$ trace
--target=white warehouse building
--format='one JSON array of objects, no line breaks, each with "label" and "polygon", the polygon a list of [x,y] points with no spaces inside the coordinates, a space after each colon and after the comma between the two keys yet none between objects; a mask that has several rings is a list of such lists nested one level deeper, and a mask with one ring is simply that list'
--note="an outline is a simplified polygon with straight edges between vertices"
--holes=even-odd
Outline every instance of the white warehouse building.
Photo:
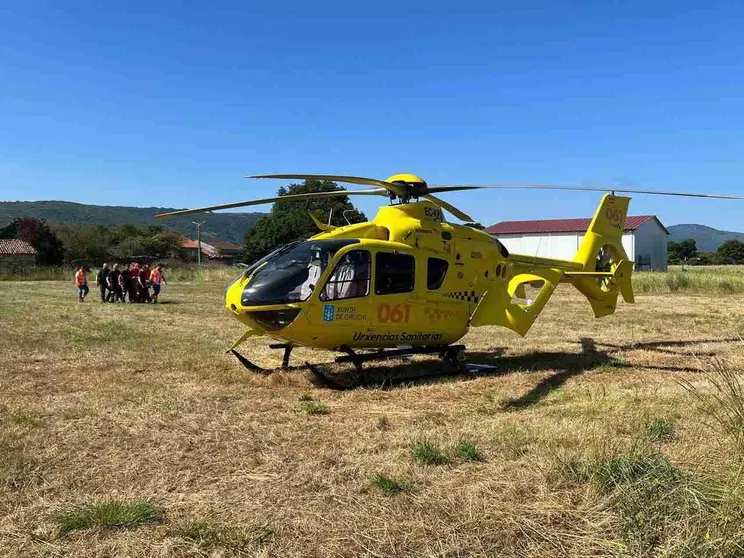
[{"label": "white warehouse building", "polygon": [[[574,219],[537,220],[531,221],[504,221],[484,229],[503,243],[510,252],[541,257],[572,260],[592,219],[586,218]],[[657,217],[653,215],[627,217],[622,242],[624,248],[630,260],[635,261],[635,270],[667,270],[667,245],[669,232]]]}]

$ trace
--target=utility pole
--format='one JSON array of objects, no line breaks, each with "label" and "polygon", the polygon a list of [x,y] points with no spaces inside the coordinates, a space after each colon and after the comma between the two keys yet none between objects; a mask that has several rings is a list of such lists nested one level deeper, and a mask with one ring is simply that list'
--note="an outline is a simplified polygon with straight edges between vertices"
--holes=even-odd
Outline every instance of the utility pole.
[{"label": "utility pole", "polygon": [[201,263],[201,227],[204,223],[204,221],[199,222],[192,222],[197,228],[197,262],[200,267]]}]

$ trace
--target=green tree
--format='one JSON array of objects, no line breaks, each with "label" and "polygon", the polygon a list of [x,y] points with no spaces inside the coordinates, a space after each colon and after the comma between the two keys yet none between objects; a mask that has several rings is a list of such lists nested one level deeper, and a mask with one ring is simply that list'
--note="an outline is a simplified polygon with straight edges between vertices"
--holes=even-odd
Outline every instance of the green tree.
[{"label": "green tree", "polygon": [[64,248],[62,243],[51,228],[46,224],[45,220],[38,219],[30,217],[15,218],[8,226],[0,229],[0,238],[17,238],[25,241],[32,245],[38,253],[37,262],[40,265],[61,265],[64,260]]},{"label": "green tree", "polygon": [[716,263],[721,264],[733,265],[738,264],[744,264],[744,243],[737,240],[730,240],[725,242],[716,250],[715,255]]},{"label": "green tree", "polygon": [[176,258],[178,254],[183,238],[180,234],[168,231],[164,231],[160,232],[145,239],[144,244],[146,255],[155,258],[163,259],[168,258]]},{"label": "green tree", "polygon": [[697,257],[698,254],[695,239],[689,238],[679,243],[671,241],[668,244],[668,262],[671,264],[680,264],[693,259]]},{"label": "green tree", "polygon": [[[319,232],[309,214],[328,216],[332,209],[331,225],[343,226],[347,224],[346,218],[351,224],[366,221],[365,215],[357,210],[349,200],[347,195],[337,197],[295,201],[277,202],[273,205],[270,215],[260,218],[255,227],[245,234],[245,245],[242,260],[250,262],[255,261],[282,245],[311,236]],[[301,184],[293,184],[278,189],[278,196],[307,193],[338,191],[346,190],[331,181],[306,180]]]},{"label": "green tree", "polygon": [[119,225],[110,231],[111,242],[117,244],[128,238],[141,236],[144,234],[137,226],[127,223]]},{"label": "green tree", "polygon": [[140,259],[149,255],[145,246],[146,238],[138,235],[125,238],[117,244],[113,245],[109,248],[109,253],[113,259],[124,263]]},{"label": "green tree", "polygon": [[64,246],[64,254],[65,263],[72,264],[85,264],[90,266],[99,265],[111,257],[110,248],[112,244],[111,232],[107,228],[101,225],[84,224],[82,225],[60,225],[56,227],[55,232]]}]

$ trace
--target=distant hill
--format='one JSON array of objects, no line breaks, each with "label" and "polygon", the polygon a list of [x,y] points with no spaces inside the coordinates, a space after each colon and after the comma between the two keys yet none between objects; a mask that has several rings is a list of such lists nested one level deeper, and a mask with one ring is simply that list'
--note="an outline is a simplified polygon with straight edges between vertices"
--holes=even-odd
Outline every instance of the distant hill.
[{"label": "distant hill", "polygon": [[705,252],[713,252],[722,244],[728,240],[737,240],[744,241],[744,233],[719,230],[711,227],[697,224],[680,224],[667,227],[670,233],[669,241],[679,242],[691,238],[695,240],[698,251]]},{"label": "distant hill", "polygon": [[197,231],[193,221],[205,221],[202,230],[204,240],[215,239],[243,245],[245,231],[254,226],[263,213],[241,213],[199,214],[154,221],[154,215],[173,210],[172,208],[109,206],[90,205],[60,201],[37,201],[35,202],[0,202],[0,227],[5,226],[15,218],[27,216],[45,219],[51,224],[98,224],[111,227],[126,223],[138,226],[160,225],[167,229],[175,231],[194,239]]}]

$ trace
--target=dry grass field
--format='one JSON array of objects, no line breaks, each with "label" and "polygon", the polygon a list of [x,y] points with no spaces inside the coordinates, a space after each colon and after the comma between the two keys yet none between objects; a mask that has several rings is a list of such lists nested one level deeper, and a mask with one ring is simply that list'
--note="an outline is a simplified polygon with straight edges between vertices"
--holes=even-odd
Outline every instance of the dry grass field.
[{"label": "dry grass field", "polygon": [[[682,294],[639,295],[636,306],[622,305],[615,316],[594,321],[587,303],[567,288],[559,290],[526,339],[496,327],[474,330],[465,338],[471,362],[496,364],[495,372],[400,381],[402,375],[419,371],[426,363],[398,361],[371,371],[366,387],[340,392],[314,386],[302,370],[263,376],[252,375],[223,351],[243,330],[221,308],[226,280],[219,274],[188,283],[172,281],[159,306],[100,304],[93,291],[86,304],[78,304],[70,282],[0,282],[0,556],[151,557],[184,556],[740,556],[744,555],[743,399],[737,373],[744,366],[744,295]],[[243,352],[265,366],[281,362],[262,337]],[[297,349],[297,360],[325,361],[332,355]]]}]

